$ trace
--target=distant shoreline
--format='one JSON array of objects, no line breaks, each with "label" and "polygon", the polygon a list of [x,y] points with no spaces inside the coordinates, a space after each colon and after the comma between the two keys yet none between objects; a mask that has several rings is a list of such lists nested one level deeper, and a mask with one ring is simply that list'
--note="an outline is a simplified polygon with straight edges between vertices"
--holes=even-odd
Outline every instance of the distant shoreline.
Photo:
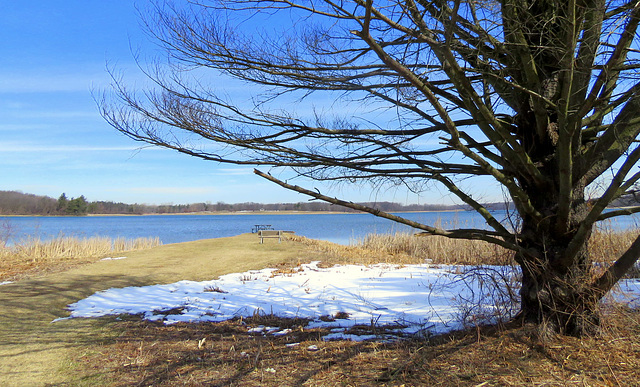
[{"label": "distant shoreline", "polygon": [[[225,211],[215,212],[211,211],[178,213],[154,213],[132,214],[89,214],[76,216],[70,215],[18,215],[14,214],[8,215],[0,215],[0,217],[81,217],[97,217],[120,216],[124,217],[147,216],[177,216],[182,215],[195,216],[218,215],[321,215],[325,214],[329,215],[342,214],[350,215],[355,214],[365,214],[368,212],[352,212],[330,211],[300,211],[286,210],[284,211],[241,211],[231,212]],[[449,212],[449,213],[470,211],[472,210],[453,209],[448,210],[411,211],[390,211],[393,213],[432,213]]]},{"label": "distant shoreline", "polygon": [[[355,214],[367,214],[363,211],[353,212],[331,211],[306,211],[284,210],[282,211],[206,211],[196,212],[174,213],[153,213],[131,214],[90,214],[74,216],[74,215],[35,215],[0,214],[0,217],[4,217],[9,218],[14,217],[16,218],[23,217],[100,217],[119,216],[124,217],[147,216],[177,216],[182,215],[195,216],[218,215],[321,215],[325,214],[329,215],[342,214],[350,215]],[[474,212],[470,209],[445,209],[441,210],[404,211],[389,211],[389,213],[445,213],[468,212]],[[617,209],[634,208],[632,207],[610,207],[606,209],[613,210]]]}]

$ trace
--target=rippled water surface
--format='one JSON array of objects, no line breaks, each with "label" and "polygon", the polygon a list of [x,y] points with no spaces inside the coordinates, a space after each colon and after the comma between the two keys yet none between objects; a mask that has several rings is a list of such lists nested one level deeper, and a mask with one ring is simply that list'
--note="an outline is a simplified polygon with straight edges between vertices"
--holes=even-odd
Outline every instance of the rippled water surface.
[{"label": "rippled water surface", "polygon": [[[82,237],[98,236],[134,238],[141,237],[159,237],[164,244],[238,235],[242,233],[251,232],[255,225],[270,225],[275,229],[293,231],[297,234],[312,238],[347,244],[370,233],[391,233],[399,231],[411,231],[411,228],[368,214],[285,214],[279,215],[263,214],[244,214],[240,215],[169,215],[123,216],[57,217],[0,217],[0,238],[7,239],[8,234],[10,243],[34,236],[44,240],[60,235]],[[427,224],[438,224],[445,228],[458,227],[485,227],[480,216],[473,212],[461,211],[457,212],[435,212],[405,213],[401,215],[413,220]],[[611,223],[615,229],[637,227],[640,222],[639,217],[627,217]],[[496,211],[494,216],[508,224],[506,211]]]}]

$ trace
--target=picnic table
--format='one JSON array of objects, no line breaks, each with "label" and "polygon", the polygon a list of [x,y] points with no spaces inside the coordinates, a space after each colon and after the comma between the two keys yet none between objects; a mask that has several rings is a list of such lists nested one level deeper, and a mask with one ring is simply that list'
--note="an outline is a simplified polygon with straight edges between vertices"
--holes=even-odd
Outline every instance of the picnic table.
[{"label": "picnic table", "polygon": [[252,233],[258,233],[259,231],[266,230],[273,230],[273,229],[272,225],[268,224],[257,224],[252,227]]}]

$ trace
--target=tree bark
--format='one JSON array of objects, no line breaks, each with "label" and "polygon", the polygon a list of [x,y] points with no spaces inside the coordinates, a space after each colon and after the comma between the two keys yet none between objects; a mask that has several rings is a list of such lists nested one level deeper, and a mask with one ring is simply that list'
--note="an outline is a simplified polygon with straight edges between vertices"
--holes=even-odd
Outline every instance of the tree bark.
[{"label": "tree bark", "polygon": [[[592,277],[592,264],[587,247],[589,237],[578,253],[567,264],[565,255],[568,242],[572,236],[571,232],[561,235],[556,234],[548,228],[541,229],[541,225],[523,224],[523,244],[528,253],[517,258],[522,270],[521,305],[520,317],[526,322],[534,323],[538,326],[542,335],[563,334],[578,336],[592,333],[598,329],[600,320],[597,306],[599,299],[594,291]],[[574,212],[571,224],[575,224],[578,220]]]},{"label": "tree bark", "polygon": [[598,329],[600,321],[597,302],[586,280],[589,273],[581,269],[569,272],[562,272],[552,265],[547,265],[546,270],[532,269],[532,265],[528,264],[522,267],[523,275],[521,293],[521,316],[524,322],[529,322],[538,325],[543,336],[554,334],[564,334],[578,336],[592,333]]}]

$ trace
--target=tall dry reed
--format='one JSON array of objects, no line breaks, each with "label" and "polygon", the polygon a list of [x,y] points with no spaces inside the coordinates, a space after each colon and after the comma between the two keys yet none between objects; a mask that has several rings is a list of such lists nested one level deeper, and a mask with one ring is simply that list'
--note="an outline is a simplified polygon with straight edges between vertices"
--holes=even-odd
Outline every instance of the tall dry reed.
[{"label": "tall dry reed", "polygon": [[589,251],[594,262],[610,262],[616,259],[628,249],[637,237],[640,231],[635,229],[617,232],[610,229],[612,228],[600,228],[593,233],[590,240]]},{"label": "tall dry reed", "polygon": [[[370,234],[355,244],[369,250],[379,251],[383,254],[400,255],[404,254],[417,259],[429,259],[434,263],[442,264],[491,265],[503,265],[513,263],[513,253],[499,246],[480,241],[459,240],[438,236],[417,236],[406,233],[397,233],[392,235],[388,234]],[[638,234],[638,230],[631,230],[620,232],[613,231],[609,228],[595,230],[588,245],[590,256],[594,262],[611,262],[618,258],[631,244]]]},{"label": "tall dry reed", "polygon": [[27,260],[42,261],[57,259],[95,258],[104,256],[108,254],[140,249],[155,247],[161,244],[159,238],[143,238],[131,239],[119,238],[113,239],[105,237],[78,238],[76,237],[59,237],[54,239],[46,241],[42,241],[38,238],[32,238],[11,247],[5,247],[1,250],[3,255],[13,255]]},{"label": "tall dry reed", "polygon": [[496,265],[504,265],[512,263],[513,253],[499,246],[487,242],[447,238],[440,236],[425,236],[399,232],[394,234],[371,234],[357,241],[355,245],[369,250],[378,251],[384,255],[401,256],[405,255],[415,260],[428,261],[437,264],[450,264],[473,265],[487,264]]},{"label": "tall dry reed", "polygon": [[[393,234],[370,234],[354,242],[349,246],[345,246],[323,241],[311,240],[297,236],[291,237],[327,254],[331,262],[342,263],[359,263],[368,264],[381,262],[402,264],[431,262],[435,264],[484,265],[513,265],[513,252],[496,245],[481,241],[473,241],[449,238],[438,236],[425,236],[402,232]],[[608,228],[595,230],[589,244],[589,251],[594,262],[610,262],[616,259],[629,247],[638,234],[638,230],[632,230],[621,232],[615,232]]]},{"label": "tall dry reed", "polygon": [[61,236],[51,240],[43,241],[38,238],[31,238],[10,246],[4,243],[0,243],[0,280],[30,272],[41,270],[47,271],[52,269],[61,268],[75,264],[91,262],[109,255],[130,251],[150,248],[161,245],[159,238],[138,238],[134,239],[98,237],[84,238]]}]

